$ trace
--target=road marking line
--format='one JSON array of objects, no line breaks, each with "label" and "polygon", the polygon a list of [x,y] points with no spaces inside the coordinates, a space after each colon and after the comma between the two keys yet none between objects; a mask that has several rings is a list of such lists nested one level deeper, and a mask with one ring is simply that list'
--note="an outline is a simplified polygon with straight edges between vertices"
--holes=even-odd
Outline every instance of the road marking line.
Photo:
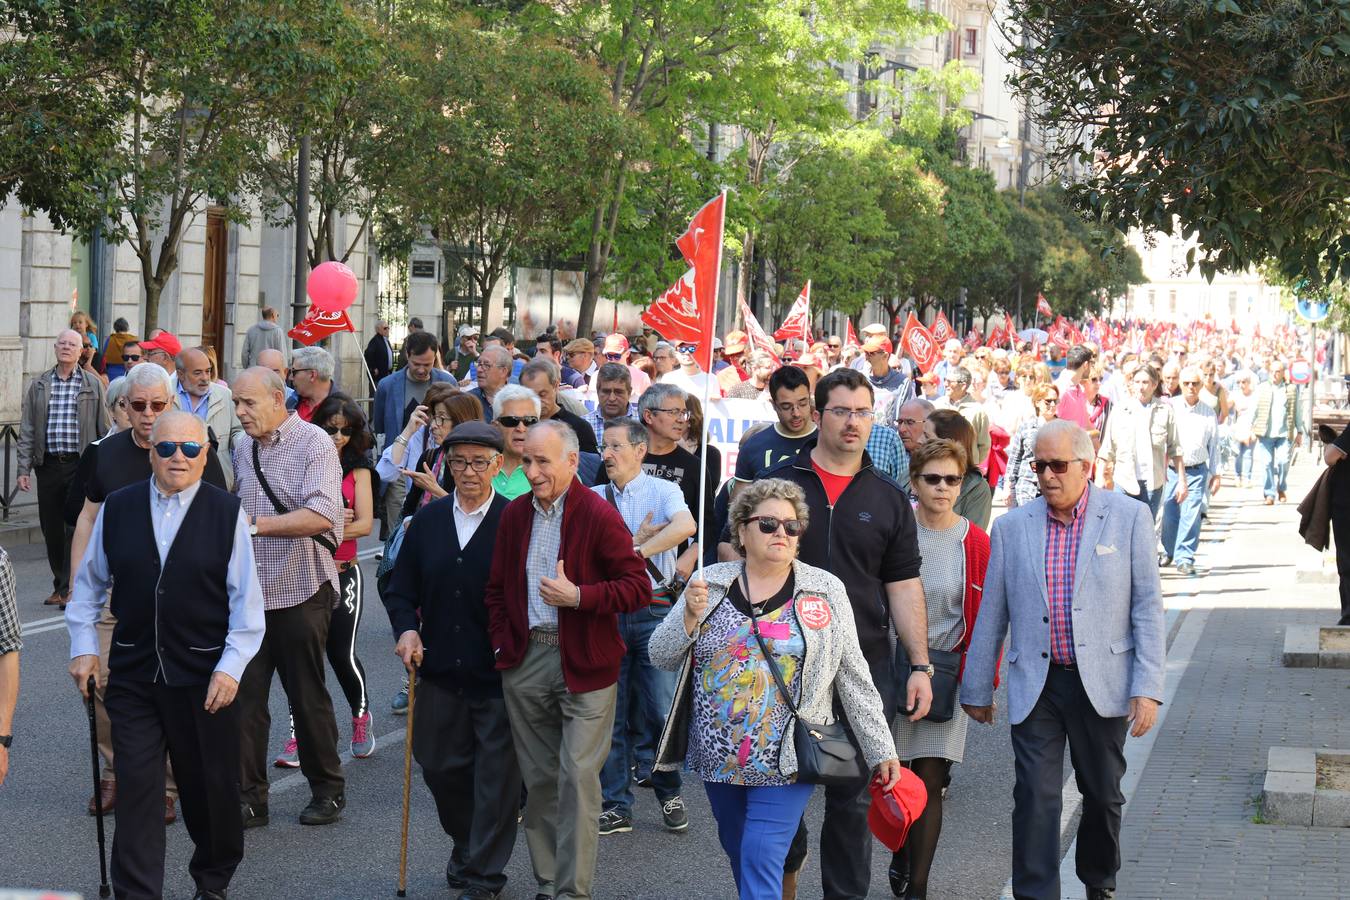
[{"label": "road marking line", "polygon": [[25,627],[21,632],[21,637],[27,637],[45,632],[64,630],[66,627],[64,621],[60,621],[34,628]]},{"label": "road marking line", "polygon": [[64,614],[60,614],[52,617],[41,619],[26,623],[21,624],[21,629],[28,629],[56,622],[64,622]]}]

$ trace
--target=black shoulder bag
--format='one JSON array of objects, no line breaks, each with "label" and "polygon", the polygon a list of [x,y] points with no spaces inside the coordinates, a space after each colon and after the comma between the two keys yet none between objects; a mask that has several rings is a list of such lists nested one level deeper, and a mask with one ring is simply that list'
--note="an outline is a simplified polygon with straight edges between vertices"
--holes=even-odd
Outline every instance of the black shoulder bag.
[{"label": "black shoulder bag", "polygon": [[[682,594],[686,585],[675,573],[668,580],[649,558],[644,558],[647,569],[656,584],[651,605],[658,606],[671,607]],[[605,491],[606,499],[619,512],[622,520],[622,514],[618,508],[612,484],[605,484]]]},{"label": "black shoulder bag", "polygon": [[[264,474],[261,465],[258,445],[255,440],[252,445],[252,460],[259,485],[274,507],[278,515],[284,515],[291,511],[284,506],[273,491]],[[311,535],[312,540],[326,550],[330,555],[335,554],[337,547],[332,541],[322,534]]]},{"label": "black shoulder bag", "polygon": [[798,767],[796,776],[799,783],[830,785],[850,785],[868,777],[868,773],[857,747],[841,720],[826,724],[809,722],[800,715],[797,705],[784,682],[778,666],[761,635],[745,578],[743,573],[740,580],[743,595],[751,611],[752,630],[778,689],[793,716],[793,735]]}]

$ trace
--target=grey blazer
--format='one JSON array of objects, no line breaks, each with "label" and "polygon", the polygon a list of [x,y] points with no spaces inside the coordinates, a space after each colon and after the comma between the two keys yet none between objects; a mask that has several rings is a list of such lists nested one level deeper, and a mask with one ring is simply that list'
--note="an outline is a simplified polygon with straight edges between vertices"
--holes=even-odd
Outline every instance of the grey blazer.
[{"label": "grey blazer", "polygon": [[[1160,579],[1156,560],[1154,524],[1147,505],[1119,493],[1091,486],[1074,574],[1072,622],[1077,665],[1085,690],[1096,712],[1103,717],[1127,716],[1130,697],[1140,696],[1162,701],[1164,682],[1165,638]],[[991,533],[991,555],[982,602],[967,655],[961,690],[962,704],[987,707],[991,703],[994,672],[1005,635],[1010,636],[1007,654],[1010,722],[1017,725],[1029,715],[1042,692],[1049,667],[1050,633],[1045,552],[1047,505],[1042,497],[996,520]]]}]

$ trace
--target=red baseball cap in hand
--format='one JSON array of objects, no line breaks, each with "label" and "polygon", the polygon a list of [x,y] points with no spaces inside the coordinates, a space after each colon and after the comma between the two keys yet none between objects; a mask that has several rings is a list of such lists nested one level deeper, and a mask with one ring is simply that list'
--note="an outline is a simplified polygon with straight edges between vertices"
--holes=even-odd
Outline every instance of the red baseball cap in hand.
[{"label": "red baseball cap in hand", "polygon": [[871,798],[868,814],[868,825],[874,836],[885,846],[893,852],[898,851],[903,845],[914,822],[922,815],[927,803],[927,792],[923,781],[911,769],[901,768],[901,778],[890,791],[884,790],[880,781],[875,778],[868,784]]}]

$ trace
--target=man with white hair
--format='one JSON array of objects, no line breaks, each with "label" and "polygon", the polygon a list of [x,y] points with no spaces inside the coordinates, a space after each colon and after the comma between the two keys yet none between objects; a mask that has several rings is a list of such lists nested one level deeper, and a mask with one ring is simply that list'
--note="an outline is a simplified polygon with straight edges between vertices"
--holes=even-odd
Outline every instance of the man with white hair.
[{"label": "man with white hair", "polygon": [[297,397],[293,409],[302,420],[309,422],[315,408],[332,393],[335,368],[334,359],[328,351],[318,347],[301,347],[293,352],[291,366],[291,374]]},{"label": "man with white hair", "polygon": [[936,364],[931,374],[936,374],[939,378],[938,396],[944,396],[950,375],[960,366],[965,353],[965,347],[958,338],[949,338],[942,348],[942,360]]},{"label": "man with white hair", "polygon": [[1016,774],[1012,828],[1012,889],[1015,897],[1060,898],[1060,851],[1064,747],[1067,740],[1083,805],[1077,833],[1076,875],[1086,888],[1088,900],[1113,898],[1121,858],[1119,834],[1124,798],[1119,786],[1124,772],[1126,731],[1140,738],[1153,727],[1164,686],[1165,632],[1160,580],[1154,559],[1155,527],[1147,505],[1089,483],[1095,448],[1086,430],[1065,419],[1044,424],[1036,436],[1034,466],[1042,496],[1007,512],[994,523],[982,602],[966,656],[960,691],[962,706],[976,722],[994,722],[993,689],[1006,634],[1008,638],[1008,703]]},{"label": "man with white hair", "polygon": [[494,344],[484,348],[476,362],[476,370],[477,386],[468,392],[479,400],[483,407],[485,421],[493,421],[493,400],[497,393],[507,386],[513,370],[514,362],[511,352],[504,345]]},{"label": "man with white hair", "polygon": [[32,477],[37,476],[39,521],[53,578],[53,592],[43,603],[63,606],[70,591],[70,533],[63,514],[68,488],[77,471],[81,450],[108,432],[110,420],[105,401],[105,386],[97,374],[78,365],[84,338],[77,332],[66,328],[57,335],[55,343],[56,365],[32,379],[24,395],[17,452],[17,488],[25,493],[32,489]]},{"label": "man with white hair", "polygon": [[1194,561],[1201,525],[1201,512],[1207,484],[1210,494],[1217,493],[1220,484],[1218,420],[1214,408],[1199,398],[1204,376],[1199,366],[1187,365],[1179,374],[1180,395],[1169,400],[1173,408],[1184,469],[1185,491],[1178,490],[1178,472],[1169,469],[1161,527],[1161,540],[1165,559],[1175,564],[1178,574],[1189,575],[1194,574]]}]

